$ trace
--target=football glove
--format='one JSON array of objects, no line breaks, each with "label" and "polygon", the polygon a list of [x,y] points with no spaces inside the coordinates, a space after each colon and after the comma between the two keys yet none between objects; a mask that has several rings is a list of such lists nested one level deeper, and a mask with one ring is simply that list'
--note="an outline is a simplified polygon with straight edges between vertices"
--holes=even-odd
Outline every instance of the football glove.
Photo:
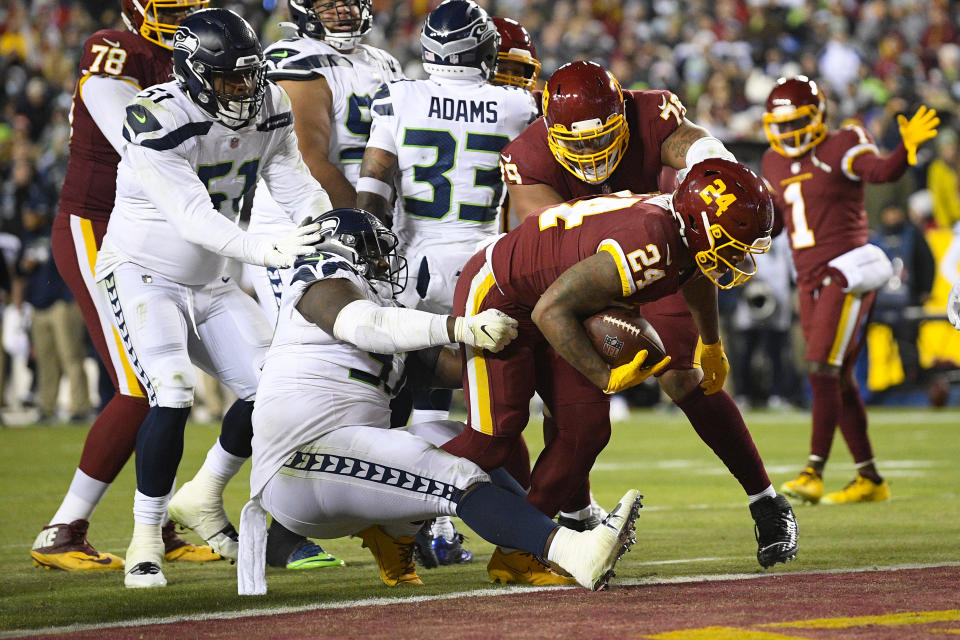
[{"label": "football glove", "polygon": [[317,232],[321,226],[317,223],[312,222],[290,230],[269,246],[263,259],[264,267],[285,268],[291,267],[299,256],[308,255],[315,252],[314,245],[321,240],[321,234]]},{"label": "football glove", "polygon": [[940,124],[940,120],[937,116],[937,111],[928,108],[922,104],[909,122],[901,113],[897,119],[904,146],[908,154],[908,163],[915,166],[917,162],[916,152],[919,145],[937,135],[936,127]]},{"label": "football glove", "polygon": [[947,312],[948,318],[952,325],[958,330],[960,330],[960,280],[954,284],[949,294],[947,305]]},{"label": "football glove", "polygon": [[701,367],[704,374],[704,378],[700,385],[705,390],[704,395],[710,395],[722,390],[728,372],[730,368],[729,363],[723,349],[721,341],[718,340],[716,344],[703,345],[701,353]]},{"label": "football glove", "polygon": [[642,382],[652,375],[657,375],[666,368],[672,358],[668,355],[654,365],[646,368],[642,367],[649,352],[645,349],[639,351],[630,363],[611,369],[608,383],[604,390],[605,394],[614,394],[636,385]]},{"label": "football glove", "polygon": [[518,324],[516,320],[496,309],[489,309],[473,316],[455,318],[454,333],[455,340],[468,346],[485,349],[494,353],[501,351],[518,335],[517,328]]}]

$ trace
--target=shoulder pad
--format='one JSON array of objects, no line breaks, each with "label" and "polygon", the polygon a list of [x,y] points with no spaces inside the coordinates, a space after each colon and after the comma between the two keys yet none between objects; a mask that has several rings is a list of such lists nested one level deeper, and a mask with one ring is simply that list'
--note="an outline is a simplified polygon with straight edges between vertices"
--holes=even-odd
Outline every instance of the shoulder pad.
[{"label": "shoulder pad", "polygon": [[173,149],[193,137],[207,134],[213,125],[213,120],[191,121],[179,109],[167,108],[175,103],[174,97],[162,84],[141,91],[127,107],[123,128],[124,139],[136,145],[160,151]]}]

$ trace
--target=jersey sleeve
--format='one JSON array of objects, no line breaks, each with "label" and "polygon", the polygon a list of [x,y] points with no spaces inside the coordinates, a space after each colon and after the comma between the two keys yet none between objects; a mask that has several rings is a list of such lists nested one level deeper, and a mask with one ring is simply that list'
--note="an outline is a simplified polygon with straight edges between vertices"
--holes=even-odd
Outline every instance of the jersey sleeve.
[{"label": "jersey sleeve", "polygon": [[370,110],[372,120],[370,134],[367,145],[387,151],[396,155],[398,151],[395,136],[397,122],[394,109],[393,83],[383,83],[373,97]]},{"label": "jersey sleeve", "polygon": [[546,184],[552,186],[562,183],[562,175],[557,175],[564,170],[551,153],[547,144],[547,133],[545,121],[542,117],[535,120],[514,140],[501,150],[501,168],[505,182],[524,185],[529,184]]},{"label": "jersey sleeve", "polygon": [[126,34],[121,34],[115,31],[101,30],[90,36],[84,43],[79,66],[79,83],[81,88],[85,78],[96,75],[111,77],[130,83],[138,89],[142,89],[140,78],[145,77],[144,56],[128,46]]},{"label": "jersey sleeve", "polygon": [[84,82],[78,85],[79,96],[97,127],[113,148],[120,154],[125,143],[123,135],[123,122],[125,118],[126,107],[136,95],[139,89],[134,83],[100,75],[93,75],[84,77]]},{"label": "jersey sleeve", "polygon": [[682,123],[685,119],[686,109],[678,97],[670,91],[662,90],[632,92],[637,112],[637,121],[643,123],[643,129],[642,134],[645,139],[641,141],[647,148],[659,148],[665,139],[671,135]]},{"label": "jersey sleeve", "polygon": [[267,98],[270,102],[271,114],[258,126],[258,130],[272,130],[276,141],[272,143],[272,153],[265,157],[262,175],[275,202],[298,224],[308,216],[316,217],[330,210],[332,206],[329,196],[312,174],[302,158],[297,137],[294,130],[290,99],[282,88],[272,84]]},{"label": "jersey sleeve", "polygon": [[331,71],[339,67],[351,68],[352,64],[344,57],[331,54],[312,52],[303,48],[300,39],[287,39],[278,42],[268,47],[264,52],[267,65],[267,78],[274,81],[287,80],[299,81],[310,80],[322,77],[327,77]]},{"label": "jersey sleeve", "polygon": [[317,282],[328,279],[346,279],[356,284],[362,285],[361,278],[346,259],[338,255],[326,253],[319,253],[314,255],[300,258],[296,261],[290,283],[284,292],[284,296],[290,296],[292,305],[297,305],[309,287]]},{"label": "jersey sleeve", "polygon": [[858,124],[851,124],[844,127],[841,131],[844,141],[845,150],[840,161],[840,167],[846,177],[852,181],[863,181],[869,183],[879,183],[895,181],[900,178],[908,166],[906,148],[901,144],[888,156],[882,156],[869,133]]}]

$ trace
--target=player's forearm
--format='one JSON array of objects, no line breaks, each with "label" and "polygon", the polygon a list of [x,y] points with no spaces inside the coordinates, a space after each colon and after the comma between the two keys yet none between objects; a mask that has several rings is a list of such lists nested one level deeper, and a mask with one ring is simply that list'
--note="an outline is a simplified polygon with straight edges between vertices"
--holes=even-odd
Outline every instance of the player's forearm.
[{"label": "player's forearm", "polygon": [[304,160],[311,174],[324,188],[334,208],[356,207],[357,194],[353,186],[340,170],[325,157],[320,157],[316,154],[304,155]]},{"label": "player's forearm", "polygon": [[907,160],[907,151],[901,143],[890,155],[882,156],[868,151],[861,154],[853,160],[852,167],[854,173],[867,183],[883,183],[897,181],[904,173],[908,165]]},{"label": "player's forearm", "polygon": [[538,304],[532,315],[533,320],[555,351],[600,389],[606,388],[610,375],[610,370],[593,347],[579,319],[572,314],[556,307]]},{"label": "player's forearm", "polygon": [[389,225],[390,221],[390,205],[397,166],[397,158],[396,154],[381,148],[368,145],[365,151],[361,165],[360,176],[357,185],[357,206],[373,214],[380,220]]},{"label": "player's forearm", "polygon": [[703,344],[715,344],[720,340],[719,329],[718,294],[717,288],[708,278],[701,276],[695,276],[682,287],[681,291],[697,326]]}]

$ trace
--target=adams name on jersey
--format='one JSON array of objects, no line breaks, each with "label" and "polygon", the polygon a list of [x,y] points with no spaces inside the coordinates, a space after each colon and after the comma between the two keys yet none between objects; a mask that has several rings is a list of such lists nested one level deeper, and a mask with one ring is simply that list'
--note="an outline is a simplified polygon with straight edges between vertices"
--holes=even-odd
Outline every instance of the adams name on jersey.
[{"label": "adams name on jersey", "polygon": [[504,188],[498,163],[500,151],[536,117],[536,107],[529,93],[519,88],[496,86],[469,79],[400,80],[384,84],[374,97],[371,109],[373,121],[369,145],[397,154],[398,169],[402,176],[401,192],[403,213],[394,223],[394,228],[404,245],[414,237],[441,235],[452,242],[481,240],[484,235],[494,236],[498,230],[496,221],[504,195]]},{"label": "adams name on jersey", "polygon": [[[359,274],[347,260],[335,254],[320,253],[297,261],[289,286],[284,286],[276,331],[261,374],[257,406],[267,406],[274,402],[285,403],[291,420],[254,432],[251,495],[256,495],[296,448],[344,425],[377,425],[390,423],[389,399],[400,385],[404,368],[404,355],[368,353],[349,343],[340,340],[304,318],[296,308],[307,289],[319,280],[340,278],[348,280],[372,302],[381,306],[397,306],[389,291],[380,290]],[[313,401],[290,407],[290,395],[309,390]],[[322,402],[317,393],[339,397],[340,401]],[[316,411],[318,406],[325,407],[323,412]]]},{"label": "adams name on jersey", "polygon": [[[238,213],[242,196],[263,176],[279,204],[289,212],[308,211],[312,193],[303,187],[313,183],[313,197],[327,197],[301,160],[292,126],[293,120],[288,95],[276,85],[267,82],[263,105],[254,121],[236,131],[208,118],[174,81],[144,89],[127,108],[123,134],[129,142],[118,169],[117,195],[109,229],[96,266],[97,279],[102,279],[123,261],[147,267],[176,282],[190,285],[207,283],[221,273],[225,258],[211,250],[184,239],[183,226],[200,225],[212,208],[231,221]],[[136,161],[131,161],[131,149],[135,150]]]}]

